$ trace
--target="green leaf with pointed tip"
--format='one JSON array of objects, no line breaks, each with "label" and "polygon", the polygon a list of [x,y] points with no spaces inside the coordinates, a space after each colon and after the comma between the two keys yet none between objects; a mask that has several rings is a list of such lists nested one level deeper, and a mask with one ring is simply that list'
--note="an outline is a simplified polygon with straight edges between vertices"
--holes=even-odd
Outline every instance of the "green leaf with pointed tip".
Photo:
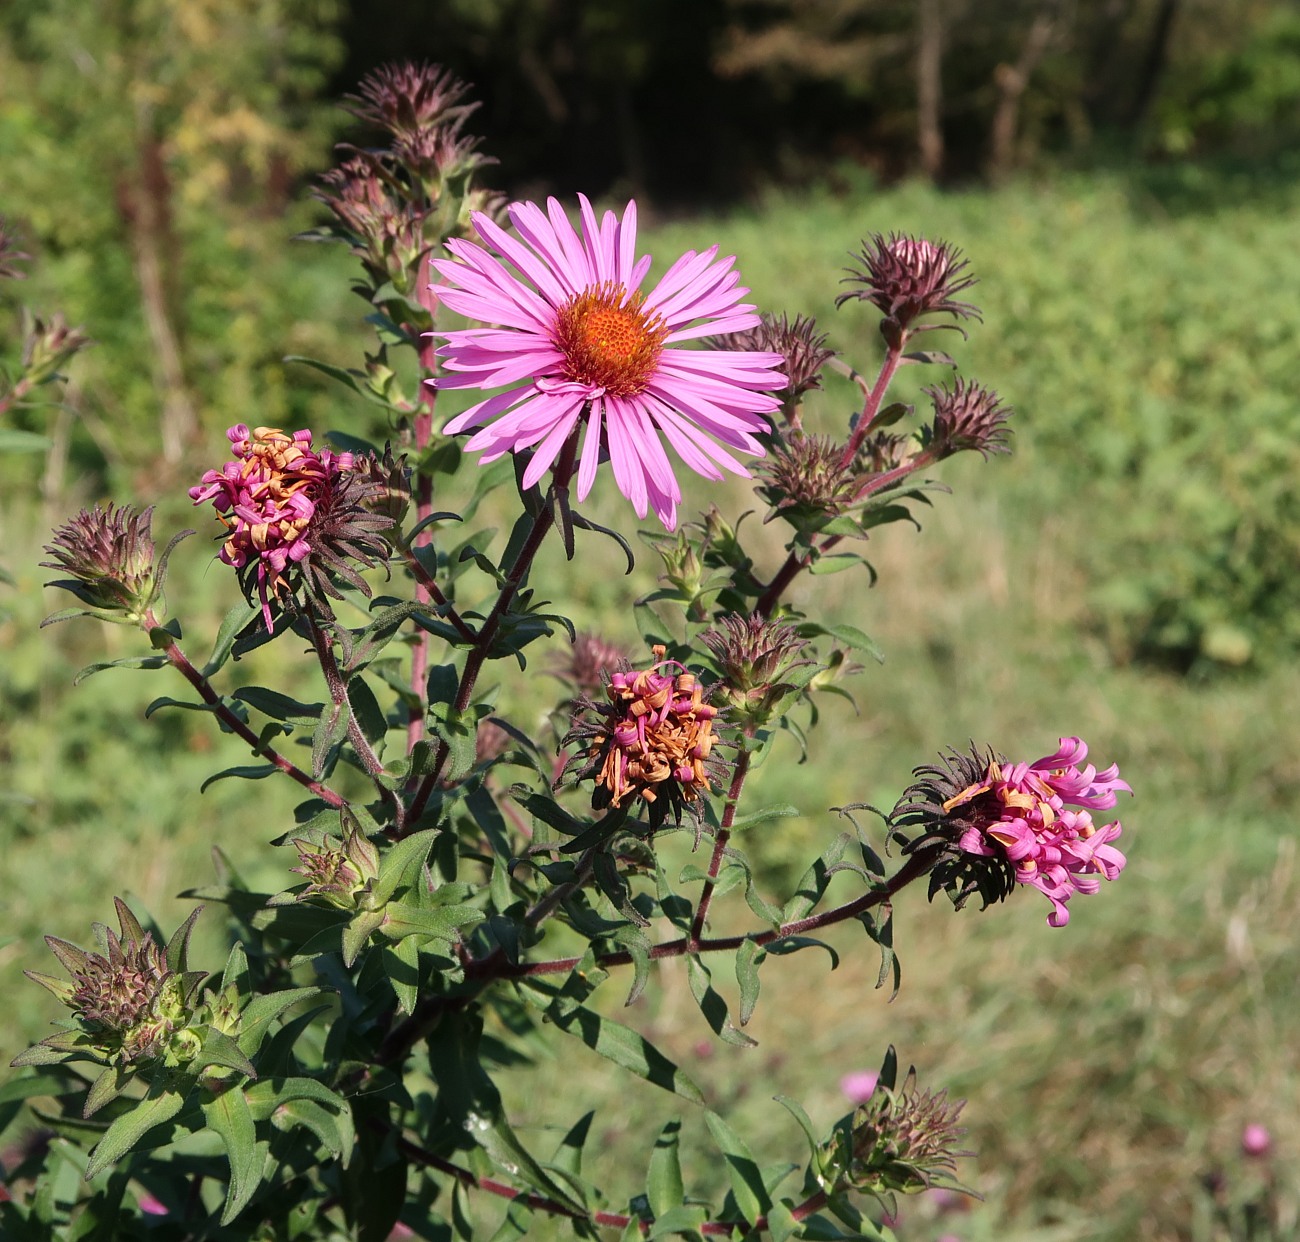
[{"label": "green leaf with pointed tip", "polygon": [[305,1001],[324,995],[325,990],[318,987],[301,987],[274,993],[255,995],[241,1011],[238,1044],[241,1051],[251,1058],[258,1051],[272,1023],[291,1007]]},{"label": "green leaf with pointed tip", "polygon": [[736,974],[740,992],[740,1007],[738,1016],[741,1026],[747,1025],[756,1006],[760,991],[759,968],[766,957],[766,951],[754,940],[746,940],[737,951],[736,962]]},{"label": "green leaf with pointed tip", "polygon": [[770,1208],[771,1202],[759,1168],[749,1148],[721,1116],[711,1111],[706,1111],[705,1120],[710,1133],[725,1157],[733,1195],[741,1214],[748,1223],[753,1223]]},{"label": "green leaf with pointed tip", "polygon": [[385,969],[398,1001],[398,1009],[400,1013],[409,1015],[413,1012],[419,998],[419,941],[412,935],[384,947],[381,956]]},{"label": "green leaf with pointed tip", "polygon": [[711,974],[707,966],[695,955],[687,957],[689,986],[697,1004],[711,1029],[726,1042],[745,1047],[756,1047],[756,1041],[733,1026],[729,1018],[725,1001],[711,986]]},{"label": "green leaf with pointed tip", "polygon": [[62,1074],[46,1073],[12,1078],[0,1087],[0,1106],[36,1097],[46,1096],[55,1097],[78,1093],[84,1089],[84,1082],[71,1076],[66,1077]]},{"label": "green leaf with pointed tip", "polygon": [[52,441],[47,437],[38,433],[11,428],[0,428],[0,453],[26,453],[43,452],[52,447]]},{"label": "green leaf with pointed tip", "polygon": [[384,922],[385,914],[383,910],[358,912],[342,931],[341,950],[344,962],[349,968],[354,964],[362,949],[373,933]]},{"label": "green leaf with pointed tip", "polygon": [[163,668],[169,663],[165,655],[147,655],[121,658],[113,661],[96,663],[86,666],[77,673],[73,680],[75,686],[93,675],[112,668],[132,668],[150,670]]},{"label": "green leaf with pointed tip", "polygon": [[268,1144],[257,1140],[253,1116],[243,1092],[232,1088],[201,1107],[207,1128],[217,1134],[226,1150],[229,1166],[229,1179],[226,1199],[220,1222],[222,1226],[229,1224],[247,1204],[260,1183],[265,1166]]},{"label": "green leaf with pointed tip", "polygon": [[928,365],[937,364],[957,368],[957,362],[945,352],[937,350],[923,350],[910,352],[902,355],[901,362],[913,364]]},{"label": "green leaf with pointed tip", "polygon": [[288,1131],[297,1126],[306,1127],[345,1167],[350,1160],[355,1137],[353,1132],[350,1112],[329,1109],[314,1101],[299,1098],[281,1103],[272,1115],[272,1124],[281,1131]]},{"label": "green leaf with pointed tip", "polygon": [[647,1169],[646,1194],[653,1215],[657,1220],[684,1203],[684,1190],[679,1154],[680,1120],[672,1120],[665,1125],[655,1143]]},{"label": "green leaf with pointed tip", "polygon": [[837,836],[818,859],[807,870],[799,882],[796,892],[787,902],[782,912],[782,924],[789,923],[807,916],[822,899],[833,875],[833,869],[840,861],[853,839],[849,834],[845,833]]},{"label": "green leaf with pointed tip", "polygon": [[188,970],[188,949],[190,937],[195,923],[204,908],[198,905],[176,930],[169,939],[165,947],[165,956],[168,969],[182,974]]},{"label": "green leaf with pointed tip", "polygon": [[243,1094],[255,1120],[260,1121],[271,1118],[275,1110],[291,1100],[303,1099],[312,1100],[336,1112],[347,1111],[347,1101],[339,1094],[317,1080],[303,1076],[291,1076],[278,1078],[265,1078],[245,1088]]},{"label": "green leaf with pointed tip", "polygon": [[588,1111],[568,1131],[557,1148],[552,1160],[554,1167],[576,1178],[581,1175],[583,1150],[588,1140],[595,1111]]},{"label": "green leaf with pointed tip", "polygon": [[208,661],[201,671],[203,678],[211,679],[229,660],[237,637],[260,613],[260,605],[242,599],[227,612],[220,626]]},{"label": "green leaf with pointed tip", "polygon": [[811,1155],[815,1157],[820,1147],[820,1138],[815,1131],[811,1120],[806,1111],[799,1102],[790,1097],[783,1095],[774,1096],[775,1101],[787,1109],[797,1122],[807,1138]]},{"label": "green leaf with pointed tip", "polygon": [[788,804],[777,804],[743,815],[737,816],[732,825],[733,830],[748,828],[776,819],[798,817],[801,813],[797,807]]},{"label": "green leaf with pointed tip", "polygon": [[304,703],[282,693],[259,686],[243,686],[234,691],[232,697],[246,703],[259,712],[275,720],[293,724],[303,727],[314,727],[319,720],[324,707],[323,703]]},{"label": "green leaf with pointed tip", "polygon": [[83,1118],[89,1118],[102,1107],[118,1097],[128,1084],[132,1081],[134,1074],[120,1065],[110,1065],[96,1079],[87,1095],[82,1112]]},{"label": "green leaf with pointed tip", "polygon": [[93,1149],[86,1175],[88,1181],[132,1150],[153,1128],[173,1119],[181,1110],[194,1083],[184,1083],[185,1090],[174,1090],[160,1079],[152,1085],[147,1096],[132,1108],[115,1119]]},{"label": "green leaf with pointed tip", "polygon": [[244,765],[227,768],[205,779],[200,788],[200,792],[205,792],[211,785],[221,780],[234,777],[250,780],[261,780],[275,773],[278,769],[271,764],[265,765]]},{"label": "green leaf with pointed tip", "polygon": [[386,904],[401,885],[411,886],[417,881],[420,870],[438,833],[438,829],[428,829],[403,838],[385,851],[381,858],[380,872],[372,891],[373,901],[376,906]]},{"label": "green leaf with pointed tip", "polygon": [[201,1048],[195,1059],[198,1066],[204,1068],[216,1066],[231,1069],[251,1079],[257,1079],[256,1070],[237,1042],[228,1035],[214,1027],[208,1026]]},{"label": "green leaf with pointed tip", "polygon": [[675,1064],[639,1033],[572,1000],[552,993],[545,1016],[561,1030],[577,1038],[593,1051],[650,1083],[698,1104],[705,1102],[698,1086]]}]

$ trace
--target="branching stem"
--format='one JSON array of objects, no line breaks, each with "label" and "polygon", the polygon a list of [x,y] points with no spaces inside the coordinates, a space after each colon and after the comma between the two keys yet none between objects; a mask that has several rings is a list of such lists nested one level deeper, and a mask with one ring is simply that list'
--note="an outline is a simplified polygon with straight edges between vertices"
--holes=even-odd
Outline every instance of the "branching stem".
[{"label": "branching stem", "polygon": [[748,772],[750,761],[750,751],[742,750],[735,765],[731,785],[728,791],[706,879],[692,923],[689,940],[694,949],[698,949],[707,921],[707,917],[725,855],[740,798]]}]

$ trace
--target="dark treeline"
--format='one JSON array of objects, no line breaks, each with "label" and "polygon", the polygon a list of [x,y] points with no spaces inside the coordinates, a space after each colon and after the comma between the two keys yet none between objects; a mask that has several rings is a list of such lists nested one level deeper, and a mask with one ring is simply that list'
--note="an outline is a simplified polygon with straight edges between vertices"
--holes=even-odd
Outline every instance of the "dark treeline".
[{"label": "dark treeline", "polygon": [[474,83],[485,105],[476,125],[509,169],[509,189],[548,185],[646,193],[659,201],[730,198],[770,181],[801,177],[842,159],[862,164],[887,177],[918,171],[946,182],[998,177],[1048,155],[1083,159],[1116,152],[1164,159],[1232,151],[1267,158],[1300,137],[1300,10],[1287,0],[934,0],[436,0],[351,0],[340,30],[346,53],[331,83],[339,94],[384,59],[411,57],[441,61]]}]

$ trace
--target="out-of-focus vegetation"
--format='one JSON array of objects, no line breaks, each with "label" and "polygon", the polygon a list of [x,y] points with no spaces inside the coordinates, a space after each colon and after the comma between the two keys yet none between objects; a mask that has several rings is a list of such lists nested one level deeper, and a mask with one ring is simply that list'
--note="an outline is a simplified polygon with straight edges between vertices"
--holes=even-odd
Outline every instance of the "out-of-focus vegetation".
[{"label": "out-of-focus vegetation", "polygon": [[[0,988],[17,999],[0,1039],[4,1059],[43,1032],[51,1011],[18,977],[46,931],[78,940],[124,888],[172,923],[215,843],[252,876],[288,865],[264,843],[287,824],[293,790],[223,781],[199,795],[203,774],[243,759],[239,745],[180,714],[148,723],[139,718],[164,673],[68,683],[82,664],[132,653],[117,630],[65,626],[39,635],[42,540],[85,499],[159,501],[159,534],[193,522],[183,491],[213,460],[232,421],[351,430],[370,419],[358,399],[281,357],[300,353],[357,366],[360,315],[342,250],[286,243],[315,219],[304,183],[347,129],[327,102],[383,55],[428,53],[480,83],[487,104],[477,119],[504,188],[648,188],[680,202],[819,169],[816,192],[775,192],[735,211],[662,225],[663,250],[721,242],[766,308],[814,314],[857,362],[873,356],[850,310],[831,311],[844,255],[874,229],[944,235],[970,253],[986,322],[969,357],[1018,410],[1013,460],[963,464],[919,537],[895,531],[874,550],[888,596],[850,575],[821,581],[889,657],[857,681],[860,714],[835,709],[817,734],[817,782],[786,751],[758,775],[808,812],[754,845],[771,873],[790,864],[792,832],[808,841],[838,830],[825,807],[857,800],[890,804],[915,764],[970,736],[1034,756],[1076,730],[1121,764],[1141,795],[1124,817],[1131,868],[1063,932],[1048,932],[1033,900],[982,916],[909,905],[897,915],[906,986],[887,1023],[904,1056],[972,1098],[967,1115],[986,1205],[954,1217],[922,1202],[901,1225],[908,1238],[1229,1238],[1196,1215],[1199,1178],[1220,1168],[1232,1189],[1254,1176],[1234,1154],[1245,1121],[1268,1124],[1286,1170],[1300,1149],[1291,962],[1299,930],[1293,861],[1300,598],[1300,426],[1293,360],[1300,329],[1300,193],[1278,153],[1300,137],[1300,19],[1286,3],[1120,0],[1096,5],[694,0],[653,4],[442,3],[336,6],[329,0],[14,2],[0,16],[0,202],[36,256],[25,284],[0,283],[0,342],[13,351],[20,299],[83,325],[98,344],[75,360],[64,403],[11,412],[10,425],[51,436],[49,453],[0,459],[0,560],[16,581],[0,588],[0,839],[5,851]],[[883,1001],[866,978],[835,992],[836,1030],[807,1048],[798,1019],[832,992],[815,972],[775,971],[757,1053],[699,1045],[676,979],[653,1021],[669,1050],[772,1123],[772,1156],[793,1140],[767,1097],[785,1090],[834,1117],[839,1074],[878,1063]],[[199,648],[235,587],[197,538],[177,551],[169,593]],[[588,625],[629,641],[634,633],[614,555],[578,566]],[[939,162],[923,143],[917,69],[924,19],[940,28]],[[942,177],[1032,165],[999,187],[942,193],[917,180],[886,189],[859,164],[885,172],[925,167]],[[1048,158],[1079,162],[1119,144],[1167,162],[1046,178]],[[611,1163],[640,1105],[634,1093],[601,1109]],[[818,431],[844,426],[852,391],[827,383]],[[1014,94],[1010,146],[994,144],[994,121]],[[600,519],[627,528],[626,510],[609,496]],[[1300,1190],[1279,1173],[1284,1206]]]}]

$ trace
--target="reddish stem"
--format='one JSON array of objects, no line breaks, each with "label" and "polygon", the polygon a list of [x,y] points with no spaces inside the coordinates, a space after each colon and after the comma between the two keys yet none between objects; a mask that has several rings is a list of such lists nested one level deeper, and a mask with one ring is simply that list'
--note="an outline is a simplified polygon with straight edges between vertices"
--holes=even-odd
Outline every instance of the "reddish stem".
[{"label": "reddish stem", "polygon": [[[212,706],[217,717],[234,733],[245,741],[255,754],[263,758],[333,807],[340,809],[350,806],[348,801],[329,787],[314,779],[268,745],[262,744],[254,731],[228,707],[203,675],[173,640],[162,650],[170,664],[179,671],[194,688],[204,702]],[[151,635],[158,632],[158,623],[151,613],[146,619],[146,626]]]},{"label": "reddish stem", "polygon": [[727,794],[723,812],[701,898],[693,919],[689,939],[690,943],[698,947],[705,927],[709,910],[729,839],[739,801],[750,763],[750,752],[744,749],[738,758],[734,769],[732,782]]},{"label": "reddish stem", "polygon": [[[485,1191],[498,1197],[522,1204],[531,1209],[575,1220],[588,1220],[598,1227],[624,1230],[636,1219],[642,1234],[648,1233],[654,1222],[619,1213],[600,1211],[584,1214],[564,1204],[533,1191],[526,1191],[486,1176],[479,1176],[441,1157],[398,1135],[397,1142],[403,1154],[416,1163],[448,1175],[463,1185]],[[768,1229],[767,1216],[760,1216],[754,1221],[705,1221],[697,1230],[705,1236],[732,1236],[739,1230],[746,1235]],[[789,1211],[795,1221],[803,1220],[826,1206],[827,1194],[819,1190]]]}]

